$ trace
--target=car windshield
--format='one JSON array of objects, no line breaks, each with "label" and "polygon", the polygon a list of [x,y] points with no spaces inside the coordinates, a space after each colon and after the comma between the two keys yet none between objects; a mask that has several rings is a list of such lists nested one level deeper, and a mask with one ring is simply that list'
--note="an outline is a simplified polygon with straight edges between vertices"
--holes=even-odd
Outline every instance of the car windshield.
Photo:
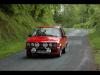
[{"label": "car windshield", "polygon": [[53,36],[60,37],[61,35],[61,34],[58,28],[38,28],[34,31],[36,32],[33,32],[32,36]]}]

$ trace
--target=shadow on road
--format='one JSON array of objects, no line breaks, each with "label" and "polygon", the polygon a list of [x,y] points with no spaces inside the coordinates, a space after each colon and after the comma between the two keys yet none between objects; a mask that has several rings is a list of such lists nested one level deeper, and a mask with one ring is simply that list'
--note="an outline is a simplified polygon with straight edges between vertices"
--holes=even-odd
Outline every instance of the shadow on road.
[{"label": "shadow on road", "polygon": [[22,58],[25,59],[55,59],[60,57],[46,55],[36,55],[31,57],[26,57],[26,56]]}]

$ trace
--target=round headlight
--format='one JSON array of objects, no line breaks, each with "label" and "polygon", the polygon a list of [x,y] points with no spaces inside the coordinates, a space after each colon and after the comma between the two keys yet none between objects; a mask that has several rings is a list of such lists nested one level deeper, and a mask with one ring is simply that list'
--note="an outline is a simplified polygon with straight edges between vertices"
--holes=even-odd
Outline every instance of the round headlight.
[{"label": "round headlight", "polygon": [[31,43],[31,46],[34,46],[34,43]]},{"label": "round headlight", "polygon": [[49,43],[49,46],[52,47],[52,43]]},{"label": "round headlight", "polygon": [[43,47],[47,47],[49,45],[47,43],[43,43]]},{"label": "round headlight", "polygon": [[50,48],[46,48],[46,50],[49,54],[51,51],[51,49]]},{"label": "round headlight", "polygon": [[31,50],[32,53],[36,52],[36,50],[37,49],[33,48]]},{"label": "round headlight", "polygon": [[30,46],[30,43],[25,44],[28,46]]},{"label": "round headlight", "polygon": [[39,47],[39,43],[35,43],[35,47]]}]

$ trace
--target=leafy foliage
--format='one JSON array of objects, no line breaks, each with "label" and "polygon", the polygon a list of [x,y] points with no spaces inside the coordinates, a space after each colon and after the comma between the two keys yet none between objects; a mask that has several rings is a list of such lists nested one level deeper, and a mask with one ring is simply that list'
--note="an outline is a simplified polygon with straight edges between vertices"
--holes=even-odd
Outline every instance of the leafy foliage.
[{"label": "leafy foliage", "polygon": [[55,10],[56,5],[50,4],[51,5],[43,4],[1,4],[0,7],[0,57],[2,57],[8,55],[12,53],[14,53],[20,50],[24,50],[23,49],[25,46],[25,39],[26,39],[28,34],[29,34],[34,30],[34,26],[39,25],[50,25],[55,24],[54,20],[53,19],[53,14],[52,10]]},{"label": "leafy foliage", "polygon": [[[0,48],[3,49],[3,50],[8,47],[2,48],[4,44],[5,45],[9,44],[13,41],[14,43],[19,42],[19,43],[25,40],[28,34],[31,33],[34,28],[33,27],[37,25],[49,25],[60,24],[64,26],[65,27],[70,28],[74,27],[75,28],[92,28],[96,29],[96,32],[92,35],[96,34],[99,36],[92,37],[93,39],[97,37],[97,38],[100,37],[100,5],[96,4],[0,4]],[[60,11],[62,7],[63,11]],[[15,46],[16,48],[17,51],[17,46]]]}]

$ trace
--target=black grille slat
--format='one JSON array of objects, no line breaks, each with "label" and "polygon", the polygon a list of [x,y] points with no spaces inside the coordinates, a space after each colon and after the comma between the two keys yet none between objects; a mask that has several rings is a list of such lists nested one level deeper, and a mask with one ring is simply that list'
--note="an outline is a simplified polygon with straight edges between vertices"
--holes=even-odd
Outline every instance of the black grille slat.
[{"label": "black grille slat", "polygon": [[37,51],[40,50],[46,51],[47,50],[43,47],[43,43],[39,43],[40,46],[36,49]]}]

